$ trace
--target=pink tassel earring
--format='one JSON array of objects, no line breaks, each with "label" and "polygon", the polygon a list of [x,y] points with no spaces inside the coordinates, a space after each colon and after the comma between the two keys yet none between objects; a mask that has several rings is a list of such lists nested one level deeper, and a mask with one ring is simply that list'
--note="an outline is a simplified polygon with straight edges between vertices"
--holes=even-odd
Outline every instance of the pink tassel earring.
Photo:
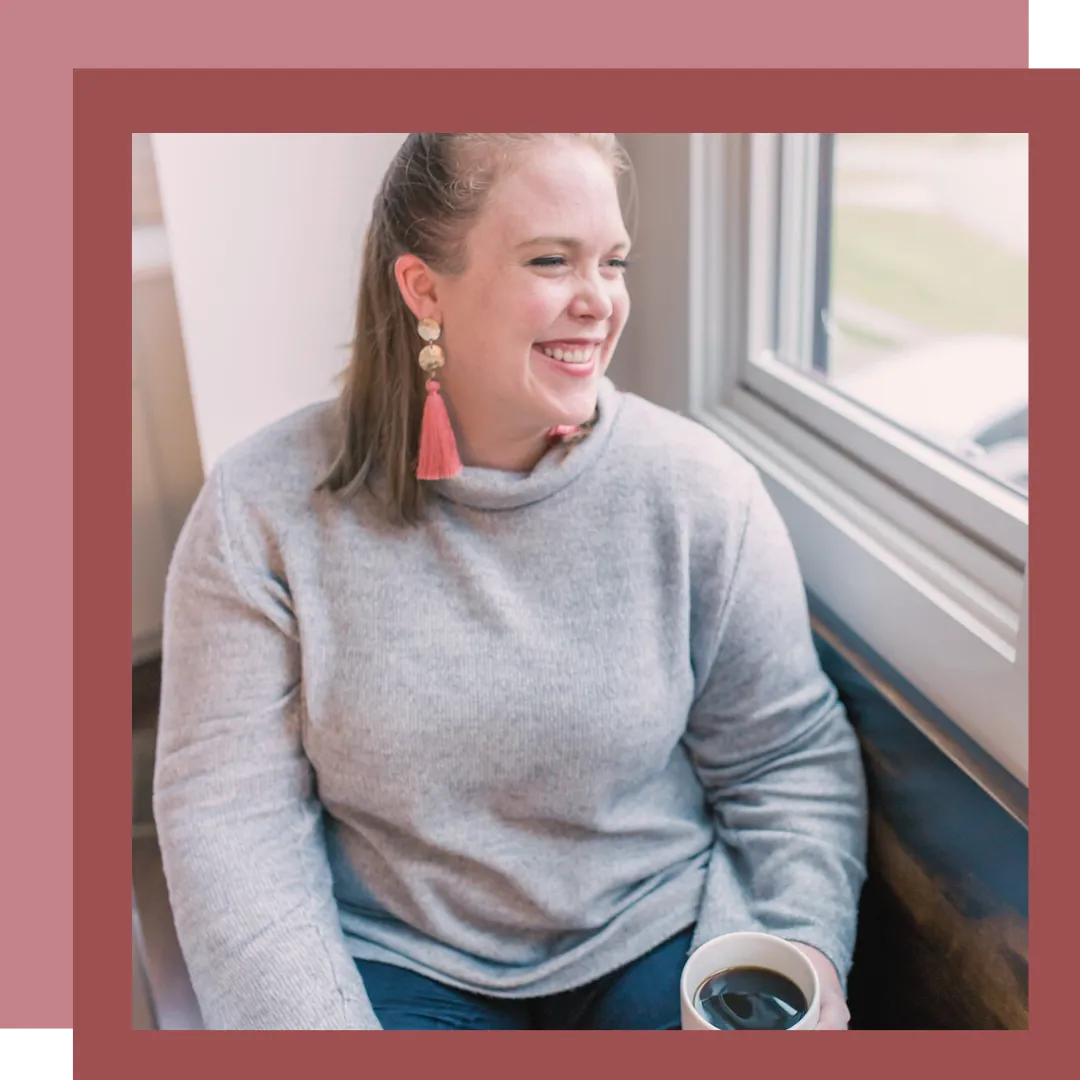
[{"label": "pink tassel earring", "polygon": [[441,326],[433,318],[425,318],[418,323],[418,333],[426,343],[419,356],[420,367],[428,376],[426,383],[427,395],[423,411],[418,463],[416,475],[420,480],[441,480],[460,475],[462,467],[445,402],[441,397],[439,383],[434,375],[445,363],[443,349],[435,343],[441,333]]}]

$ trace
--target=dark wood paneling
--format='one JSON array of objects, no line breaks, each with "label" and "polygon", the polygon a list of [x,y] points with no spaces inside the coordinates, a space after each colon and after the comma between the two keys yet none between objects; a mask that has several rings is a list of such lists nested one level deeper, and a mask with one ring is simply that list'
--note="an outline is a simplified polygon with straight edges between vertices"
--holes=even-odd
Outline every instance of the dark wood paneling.
[{"label": "dark wood paneling", "polygon": [[853,1027],[881,1029],[1023,1029],[1028,1025],[1028,830],[946,756],[829,644],[817,641],[823,665],[838,689],[862,743],[871,807],[868,879],[862,900],[856,953],[849,988]]}]

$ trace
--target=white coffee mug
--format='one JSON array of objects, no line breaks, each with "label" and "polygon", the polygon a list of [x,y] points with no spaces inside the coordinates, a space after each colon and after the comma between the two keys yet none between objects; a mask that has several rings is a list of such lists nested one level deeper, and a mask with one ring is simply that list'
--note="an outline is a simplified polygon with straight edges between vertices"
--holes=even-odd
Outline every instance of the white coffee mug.
[{"label": "white coffee mug", "polygon": [[816,969],[807,956],[790,942],[771,934],[756,932],[735,932],[711,939],[697,948],[685,963],[680,981],[681,1016],[683,1030],[720,1030],[708,1022],[694,1006],[694,998],[699,987],[712,975],[733,967],[759,967],[768,969],[788,978],[800,989],[809,1004],[806,1013],[796,1024],[784,1030],[811,1030],[816,1028],[820,1015],[820,984]]}]

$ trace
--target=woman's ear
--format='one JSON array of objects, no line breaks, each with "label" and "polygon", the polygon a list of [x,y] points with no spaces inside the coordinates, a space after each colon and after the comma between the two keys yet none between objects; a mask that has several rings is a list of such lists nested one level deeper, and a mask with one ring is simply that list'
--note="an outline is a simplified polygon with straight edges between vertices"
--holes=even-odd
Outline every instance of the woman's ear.
[{"label": "woman's ear", "polygon": [[397,284],[405,302],[417,319],[433,318],[441,322],[434,274],[420,258],[410,253],[398,257],[394,265],[394,273]]}]

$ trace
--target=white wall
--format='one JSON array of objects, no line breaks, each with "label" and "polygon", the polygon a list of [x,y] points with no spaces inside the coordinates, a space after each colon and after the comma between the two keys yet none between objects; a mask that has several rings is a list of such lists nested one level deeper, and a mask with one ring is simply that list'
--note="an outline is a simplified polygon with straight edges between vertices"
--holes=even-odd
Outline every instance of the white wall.
[{"label": "white wall", "polygon": [[609,372],[616,385],[678,412],[686,412],[689,406],[688,356],[690,351],[692,284],[690,277],[690,230],[688,204],[690,196],[690,140],[686,133],[626,133],[619,136],[634,165],[638,195],[638,213],[633,234],[634,246],[628,281],[632,311]]},{"label": "white wall", "polygon": [[346,366],[353,327],[363,237],[376,189],[405,133],[302,134],[155,134],[153,143],[203,467],[208,471],[223,450],[273,420],[335,393],[333,377]]},{"label": "white wall", "polygon": [[145,225],[132,230],[132,640],[133,663],[149,658],[159,651],[166,570],[180,528],[204,480],[164,234],[160,225]]}]

